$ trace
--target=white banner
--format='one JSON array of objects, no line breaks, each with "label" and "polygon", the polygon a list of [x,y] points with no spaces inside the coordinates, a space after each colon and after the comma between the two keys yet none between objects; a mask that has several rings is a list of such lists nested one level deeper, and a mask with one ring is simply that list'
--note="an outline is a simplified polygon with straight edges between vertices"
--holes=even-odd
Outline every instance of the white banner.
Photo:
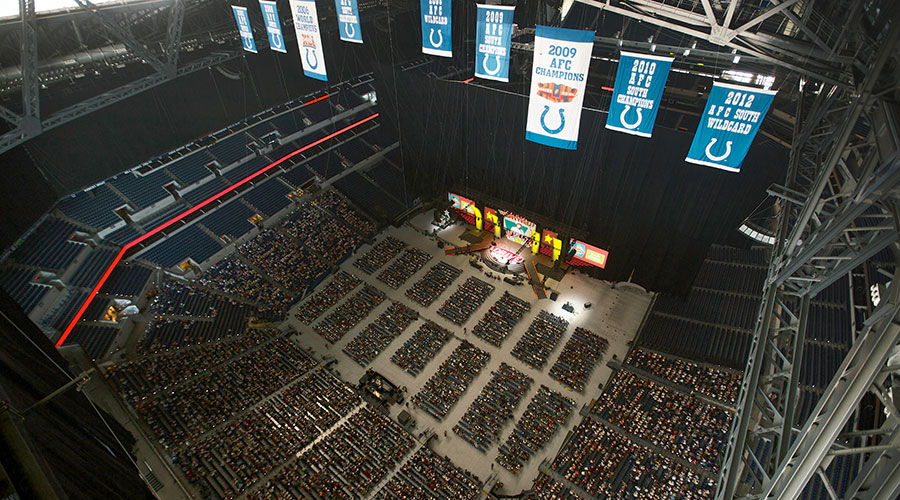
[{"label": "white banner", "polygon": [[549,27],[538,25],[535,34],[533,67],[526,130],[526,140],[554,147],[572,150],[576,149],[581,113],[595,32]]},{"label": "white banner", "polygon": [[318,21],[315,2],[311,0],[290,0],[290,4],[303,68],[305,75],[318,80],[327,81],[324,55]]}]

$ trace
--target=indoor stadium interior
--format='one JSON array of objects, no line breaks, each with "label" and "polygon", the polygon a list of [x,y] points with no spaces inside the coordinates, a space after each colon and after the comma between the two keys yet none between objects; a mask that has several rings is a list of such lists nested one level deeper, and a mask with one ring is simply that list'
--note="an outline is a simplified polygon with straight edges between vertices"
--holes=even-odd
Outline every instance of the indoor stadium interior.
[{"label": "indoor stadium interior", "polygon": [[900,289],[891,287],[900,254],[900,5],[894,0],[102,0],[0,0],[0,499],[53,499],[658,500],[900,499]]}]

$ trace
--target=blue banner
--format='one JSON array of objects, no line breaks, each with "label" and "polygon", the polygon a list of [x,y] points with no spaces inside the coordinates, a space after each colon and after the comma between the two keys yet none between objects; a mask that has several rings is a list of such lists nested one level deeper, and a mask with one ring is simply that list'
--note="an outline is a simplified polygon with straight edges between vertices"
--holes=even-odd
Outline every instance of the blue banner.
[{"label": "blue banner", "polygon": [[321,40],[321,33],[319,28],[315,0],[290,0],[291,9],[304,75],[308,77],[323,81],[327,81],[324,52]]},{"label": "blue banner", "polygon": [[255,42],[249,20],[248,10],[244,7],[236,6],[232,6],[233,11],[236,21],[244,50],[254,53],[257,53]]},{"label": "blue banner", "polygon": [[651,137],[660,102],[672,62],[675,58],[622,52],[619,60],[616,79],[605,128],[643,137]]},{"label": "blue banner", "polygon": [[261,0],[259,1],[263,16],[267,32],[269,44],[271,50],[286,53],[286,46],[282,31],[275,1]]},{"label": "blue banner", "polygon": [[533,67],[527,116],[526,140],[554,147],[572,150],[576,149],[583,102],[594,39],[594,32],[550,27],[538,25],[535,32]]},{"label": "blue banner", "polygon": [[511,36],[514,6],[487,5],[477,4],[477,22],[475,76],[480,78],[508,82]]},{"label": "blue banner", "polygon": [[686,159],[687,162],[738,172],[744,159],[777,92],[732,84],[715,82],[710,91],[706,106]]},{"label": "blue banner", "polygon": [[445,57],[452,57],[451,0],[421,0],[422,30],[422,53]]},{"label": "blue banner", "polygon": [[340,39],[344,41],[363,44],[363,42],[359,20],[357,0],[335,0],[335,4],[338,17],[338,24]]}]

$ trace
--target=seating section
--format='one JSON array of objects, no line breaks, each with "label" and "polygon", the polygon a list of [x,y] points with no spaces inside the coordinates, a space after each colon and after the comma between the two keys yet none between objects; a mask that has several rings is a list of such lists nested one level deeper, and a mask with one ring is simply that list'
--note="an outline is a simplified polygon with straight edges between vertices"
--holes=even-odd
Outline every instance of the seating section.
[{"label": "seating section", "polygon": [[336,191],[330,190],[321,194],[315,201],[318,206],[335,215],[357,230],[362,235],[367,236],[374,232],[376,226],[374,222],[364,216],[343,197]]},{"label": "seating section", "polygon": [[283,138],[304,129],[306,125],[303,121],[304,117],[301,110],[294,110],[280,115],[270,120],[269,123],[282,133]]},{"label": "seating section", "polygon": [[138,257],[157,264],[164,268],[177,265],[190,258],[199,263],[204,262],[223,248],[221,244],[206,233],[198,225],[191,225],[170,236],[138,255]]},{"label": "seating section", "polygon": [[393,289],[397,289],[405,283],[410,277],[421,269],[431,258],[430,254],[417,248],[410,247],[406,249],[400,257],[392,262],[386,269],[379,274],[378,280],[384,283]]},{"label": "seating section", "polygon": [[191,205],[195,206],[203,202],[209,198],[215,195],[229,186],[222,178],[214,178],[200,185],[188,192],[182,194],[183,199]]},{"label": "seating section", "polygon": [[391,361],[414,377],[418,375],[424,368],[437,354],[452,336],[451,332],[430,321],[426,320],[413,335],[410,339],[405,342],[393,355]]},{"label": "seating section", "polygon": [[273,216],[291,203],[286,195],[292,190],[276,178],[272,178],[264,182],[258,186],[246,192],[242,195],[242,199],[254,207],[266,216]]},{"label": "seating section", "polygon": [[95,285],[114,259],[118,251],[111,249],[100,248],[92,250],[76,269],[74,273],[67,281],[67,286],[82,287],[87,287],[91,288]]},{"label": "seating section", "polygon": [[140,295],[152,275],[153,270],[135,262],[120,262],[111,272],[106,281],[100,289],[100,293],[118,297],[135,297]]},{"label": "seating section", "polygon": [[367,171],[366,174],[376,185],[402,203],[406,203],[407,197],[403,174],[387,162],[382,161]]},{"label": "seating section", "polygon": [[118,327],[94,325],[77,324],[72,330],[62,346],[68,346],[77,344],[81,346],[84,350],[93,360],[97,360],[103,357],[109,350],[111,345],[119,331]]},{"label": "seating section", "polygon": [[403,211],[405,207],[369,181],[359,172],[353,171],[335,181],[334,186],[343,193],[358,206],[362,207],[372,216],[378,220],[386,223],[392,220]]},{"label": "seating section", "polygon": [[333,312],[317,324],[314,329],[317,333],[330,342],[334,343],[340,340],[346,332],[354,327],[385,299],[383,292],[367,284],[351,296]]},{"label": "seating section", "polygon": [[246,146],[253,140],[244,133],[238,133],[226,138],[218,141],[208,147],[207,151],[218,160],[223,167],[239,161],[254,154],[252,150]]},{"label": "seating section", "polygon": [[363,282],[354,275],[341,271],[333,277],[327,286],[321,289],[300,305],[294,316],[304,324],[310,325],[324,313],[328,309],[335,305],[345,296]]},{"label": "seating section", "polygon": [[626,362],[629,369],[634,369],[662,378],[680,386],[686,391],[695,391],[732,406],[736,403],[742,378],[742,374],[736,371],[729,371],[663,355],[658,353],[637,348],[628,355]]},{"label": "seating section", "polygon": [[292,186],[297,189],[301,188],[305,183],[314,177],[314,175],[310,170],[305,168],[303,165],[299,165],[292,168],[278,177],[287,182]]},{"label": "seating section", "polygon": [[418,313],[412,309],[398,302],[393,302],[390,307],[356,336],[342,351],[364,368],[377,356],[414,321],[418,318]]},{"label": "seating section", "polygon": [[448,459],[437,454],[426,447],[421,447],[403,466],[379,492],[375,499],[382,500],[431,499],[440,500],[474,500],[480,495],[482,482],[479,478],[468,471],[457,466]]},{"label": "seating section", "polygon": [[120,174],[108,181],[111,185],[135,205],[139,208],[147,207],[166,198],[170,194],[162,187],[171,180],[161,168],[145,176],[139,176],[132,173]]},{"label": "seating section", "polygon": [[492,378],[467,410],[461,419],[453,428],[454,432],[481,452],[486,453],[489,447],[499,440],[503,426],[512,418],[512,414],[533,383],[533,379],[505,363],[501,363],[500,367],[496,372],[492,372]]},{"label": "seating section", "polygon": [[522,317],[530,310],[530,304],[526,301],[515,296],[505,291],[501,297],[488,311],[485,315],[475,326],[472,331],[474,335],[497,347],[501,345],[503,341]]},{"label": "seating section", "polygon": [[525,412],[516,424],[514,430],[505,443],[500,446],[496,462],[511,472],[518,472],[525,462],[529,461],[530,457],[542,449],[553,437],[559,427],[565,424],[575,405],[574,399],[567,398],[541,384],[535,396],[531,400]]},{"label": "seating section", "polygon": [[402,250],[406,247],[406,244],[400,240],[392,236],[387,236],[376,244],[352,264],[366,274],[373,274],[379,269],[392,259]]},{"label": "seating section", "polygon": [[317,278],[327,270],[327,266],[309,249],[301,245],[293,238],[284,232],[274,229],[266,229],[249,241],[238,248],[238,252],[249,262],[264,271],[269,278],[293,295],[299,295]]},{"label": "seating section", "polygon": [[0,270],[0,285],[22,308],[26,314],[30,313],[38,304],[51,287],[34,283],[33,280],[35,274],[32,270],[7,266]]},{"label": "seating section", "polygon": [[235,167],[231,168],[222,175],[230,183],[235,184],[241,181],[245,178],[265,168],[270,162],[264,157],[255,157],[243,163],[242,163]]},{"label": "seating section", "polygon": [[167,208],[151,219],[140,223],[141,227],[144,231],[150,231],[164,224],[186,210],[185,206],[179,203]]},{"label": "seating section", "polygon": [[723,262],[706,260],[701,267],[694,282],[694,288],[703,288],[741,294],[759,298],[762,293],[762,289],[765,278],[765,267],[754,267],[738,262]]},{"label": "seating section", "polygon": [[759,306],[759,297],[749,297],[723,293],[702,289],[693,289],[686,299],[677,298],[665,295],[658,296],[654,306],[654,314],[668,314],[692,319],[698,321],[726,325],[750,331],[754,328]]},{"label": "seating section", "polygon": [[656,350],[703,362],[713,363],[736,369],[742,368],[746,362],[752,337],[750,333],[721,326],[699,324],[689,320],[651,314],[638,339],[638,345],[645,346],[650,349]]},{"label": "seating section", "polygon": [[405,295],[415,302],[425,307],[429,306],[435,300],[449,287],[452,282],[462,274],[461,270],[453,266],[442,261],[437,264],[428,271],[421,279],[408,289]]},{"label": "seating section", "polygon": [[212,174],[212,171],[205,166],[213,161],[213,157],[209,155],[206,151],[199,151],[177,160],[164,167],[172,176],[178,180],[182,187],[184,187],[198,182]]},{"label": "seating section", "polygon": [[42,222],[33,233],[18,246],[16,250],[12,252],[11,258],[21,264],[51,269],[64,269],[73,261],[86,245],[69,240],[71,236],[78,228],[73,224],[51,217]]},{"label": "seating section", "polygon": [[557,360],[551,368],[549,374],[551,378],[578,392],[582,392],[595,366],[608,346],[607,340],[592,332],[581,327],[577,327],[565,345]]},{"label": "seating section", "polygon": [[494,286],[474,277],[470,277],[446,300],[436,313],[454,324],[460,326],[466,322],[469,318],[483,303],[494,290]]},{"label": "seating section", "polygon": [[542,370],[547,360],[568,327],[568,321],[545,311],[541,311],[517,343],[511,352],[513,356],[531,368]]},{"label": "seating section", "polygon": [[102,184],[85,192],[78,193],[59,202],[57,206],[65,215],[94,228],[102,229],[122,220],[114,211],[118,207],[125,205],[126,201],[121,198],[106,185]]},{"label": "seating section", "polygon": [[248,265],[236,255],[232,255],[212,266],[203,274],[197,278],[197,282],[202,285],[249,301],[256,304],[261,310],[271,311],[274,317],[278,318],[283,317],[293,301],[292,297],[283,290],[269,281],[252,267]]},{"label": "seating section", "polygon": [[441,365],[420,391],[412,397],[411,402],[439,421],[443,420],[487,362],[491,355],[464,340]]},{"label": "seating section", "polygon": [[77,312],[86,300],[90,292],[74,289],[66,290],[66,296],[58,302],[56,306],[50,313],[46,315],[42,321],[42,325],[50,327],[58,332],[62,332],[67,327],[69,322],[73,319]]},{"label": "seating section", "polygon": [[308,169],[319,176],[323,180],[327,180],[343,172],[345,166],[337,155],[333,152],[329,151],[310,160],[306,165]]},{"label": "seating section", "polygon": [[133,226],[125,225],[109,233],[102,238],[115,245],[123,246],[138,238],[141,234]]}]

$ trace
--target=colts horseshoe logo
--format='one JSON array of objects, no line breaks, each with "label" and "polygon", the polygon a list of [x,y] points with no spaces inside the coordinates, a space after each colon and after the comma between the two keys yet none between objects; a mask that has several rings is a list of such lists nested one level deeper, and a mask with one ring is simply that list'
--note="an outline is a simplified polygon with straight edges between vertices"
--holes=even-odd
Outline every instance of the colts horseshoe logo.
[{"label": "colts horseshoe logo", "polygon": [[713,137],[708,144],[705,149],[705,153],[707,157],[711,160],[715,162],[723,160],[727,158],[731,154],[732,150],[732,141],[726,141],[725,153],[717,156],[712,154],[711,150],[712,150],[713,145],[717,142],[717,138]]},{"label": "colts horseshoe logo", "polygon": [[[305,58],[310,70],[316,69],[318,64],[316,52],[310,47],[306,47],[306,54]],[[310,56],[312,56],[312,61],[310,60]]]},{"label": "colts horseshoe logo", "polygon": [[545,122],[546,116],[550,110],[549,105],[545,105],[542,113],[540,119],[540,124],[544,131],[548,132],[547,133],[555,135],[561,132],[565,126],[564,108],[558,108],[560,119],[560,124],[556,129],[551,129],[547,126]]},{"label": "colts horseshoe logo", "polygon": [[620,124],[627,129],[632,130],[636,128],[641,124],[642,120],[642,112],[641,108],[635,107],[638,118],[634,123],[628,123],[625,118],[627,113],[631,109],[631,105],[626,105],[620,116]]},{"label": "colts horseshoe logo", "polygon": [[438,42],[434,41],[435,28],[430,28],[429,41],[433,47],[437,48],[442,46],[443,42],[442,31],[437,30],[438,38]]},{"label": "colts horseshoe logo", "polygon": [[345,24],[345,28],[346,36],[349,38],[353,38],[355,35],[355,27],[353,23],[349,22]]},{"label": "colts horseshoe logo", "polygon": [[488,65],[489,55],[486,55],[483,61],[483,68],[486,74],[493,76],[499,74],[501,67],[500,58],[500,54],[495,54],[496,61],[496,65],[494,71],[488,69]]}]

